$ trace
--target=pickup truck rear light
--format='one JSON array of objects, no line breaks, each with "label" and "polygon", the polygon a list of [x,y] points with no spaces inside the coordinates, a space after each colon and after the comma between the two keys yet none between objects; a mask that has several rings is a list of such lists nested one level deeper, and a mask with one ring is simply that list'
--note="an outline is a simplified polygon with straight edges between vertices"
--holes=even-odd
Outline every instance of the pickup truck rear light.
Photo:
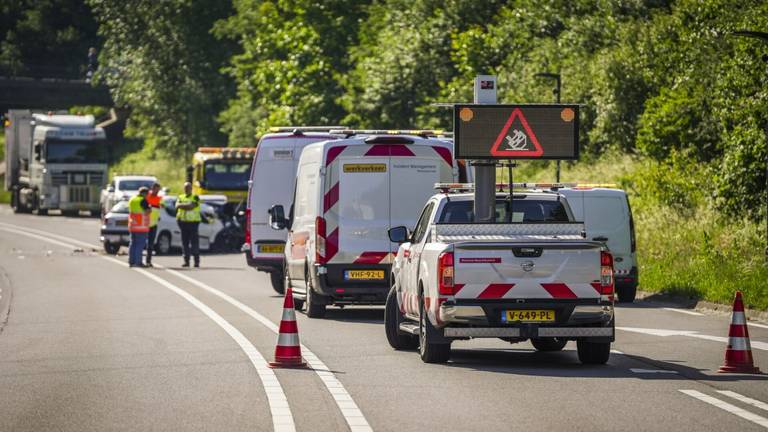
[{"label": "pickup truck rear light", "polygon": [[600,280],[601,290],[601,295],[609,298],[604,298],[604,300],[611,301],[613,300],[614,288],[614,278],[613,257],[608,251],[601,251],[601,276]]},{"label": "pickup truck rear light", "polygon": [[453,252],[444,252],[439,255],[438,262],[438,291],[440,295],[455,295],[454,272],[454,257]]},{"label": "pickup truck rear light", "polygon": [[250,220],[251,213],[251,209],[246,207],[245,212],[245,238],[244,243],[248,245],[251,245],[251,218]]},{"label": "pickup truck rear light", "polygon": [[315,230],[316,228],[315,251],[315,262],[318,264],[325,264],[326,262],[325,255],[326,257],[326,222],[324,218],[318,216],[316,219]]}]

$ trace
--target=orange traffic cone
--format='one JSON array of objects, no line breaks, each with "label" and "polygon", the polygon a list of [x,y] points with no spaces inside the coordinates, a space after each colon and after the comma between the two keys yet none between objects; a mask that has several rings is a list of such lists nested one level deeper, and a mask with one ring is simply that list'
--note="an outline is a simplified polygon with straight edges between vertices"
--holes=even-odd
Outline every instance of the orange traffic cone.
[{"label": "orange traffic cone", "polygon": [[723,373],[760,373],[760,370],[754,366],[747,326],[747,324],[741,292],[737,291],[735,297],[733,308],[732,321],[730,326],[728,346],[727,346],[724,365],[719,368],[718,372]]},{"label": "orange traffic cone", "polygon": [[306,367],[306,363],[302,357],[296,320],[292,291],[289,286],[286,291],[282,317],[280,325],[279,332],[274,361],[268,363],[271,368],[283,367],[290,367],[295,368],[302,367]]}]

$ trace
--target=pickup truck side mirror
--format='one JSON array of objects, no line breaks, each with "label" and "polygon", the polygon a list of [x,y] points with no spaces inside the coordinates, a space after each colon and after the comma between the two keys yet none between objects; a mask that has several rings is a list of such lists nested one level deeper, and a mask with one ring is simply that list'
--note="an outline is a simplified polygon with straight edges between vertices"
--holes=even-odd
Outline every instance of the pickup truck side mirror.
[{"label": "pickup truck side mirror", "polygon": [[35,144],[34,145],[34,149],[35,159],[36,161],[40,161],[42,157],[42,144],[38,143],[37,143]]},{"label": "pickup truck side mirror", "polygon": [[288,222],[285,216],[284,209],[282,205],[274,205],[268,210],[269,218],[269,223],[271,228],[275,230],[280,230],[284,229],[288,226]]},{"label": "pickup truck side mirror", "polygon": [[114,193],[115,191],[115,187],[111,185],[107,187],[107,192],[110,193]]},{"label": "pickup truck side mirror", "polygon": [[398,226],[392,228],[388,230],[388,235],[391,241],[400,244],[407,242],[409,237],[408,233],[408,229],[404,226]]}]

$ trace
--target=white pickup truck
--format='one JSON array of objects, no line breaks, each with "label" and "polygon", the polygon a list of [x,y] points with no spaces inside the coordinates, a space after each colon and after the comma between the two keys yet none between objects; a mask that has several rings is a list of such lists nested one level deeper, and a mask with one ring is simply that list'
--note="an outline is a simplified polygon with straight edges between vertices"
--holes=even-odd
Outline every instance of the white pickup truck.
[{"label": "white pickup truck", "polygon": [[530,339],[536,349],[542,351],[560,351],[569,340],[576,340],[580,362],[587,364],[604,364],[608,360],[614,336],[614,306],[613,260],[603,243],[585,239],[584,224],[574,221],[565,197],[555,192],[515,192],[511,200],[508,194],[496,194],[495,223],[474,223],[473,193],[440,193],[429,199],[413,231],[397,226],[389,231],[390,239],[400,245],[392,270],[392,287],[386,303],[385,326],[388,341],[394,349],[410,349],[418,347],[422,360],[429,363],[448,361],[453,340],[477,338],[499,338],[514,343]]}]

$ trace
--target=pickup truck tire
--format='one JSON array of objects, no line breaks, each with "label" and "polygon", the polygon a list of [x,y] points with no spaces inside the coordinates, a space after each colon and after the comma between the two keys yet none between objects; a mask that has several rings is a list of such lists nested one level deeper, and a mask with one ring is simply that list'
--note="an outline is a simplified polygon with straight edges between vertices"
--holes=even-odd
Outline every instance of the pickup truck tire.
[{"label": "pickup truck tire", "polygon": [[306,272],[305,280],[306,292],[306,313],[307,317],[312,318],[324,318],[326,311],[326,305],[318,303],[318,294],[313,291],[311,279],[309,272]]},{"label": "pickup truck tire", "polygon": [[633,285],[617,287],[616,289],[616,293],[618,297],[618,303],[631,303],[635,300],[637,289],[636,285]]},{"label": "pickup truck tire", "polygon": [[577,345],[578,359],[584,364],[604,364],[608,361],[610,354],[610,350],[611,342],[591,342],[584,340],[578,340]]},{"label": "pickup truck tire", "polygon": [[426,316],[423,297],[422,294],[422,300],[420,304],[419,351],[422,361],[426,363],[444,363],[449,360],[451,351],[451,343],[434,343],[432,333],[439,331],[433,327],[430,321]]},{"label": "pickup truck tire", "polygon": [[419,339],[413,335],[402,332],[399,328],[400,324],[405,320],[400,310],[397,301],[397,292],[393,286],[388,295],[385,306],[385,330],[387,339],[391,347],[396,350],[408,350],[417,348],[419,345]]},{"label": "pickup truck tire", "polygon": [[157,254],[162,255],[166,255],[170,254],[172,248],[171,245],[171,235],[168,231],[163,231],[158,237],[155,244],[155,250]]},{"label": "pickup truck tire", "polygon": [[545,352],[549,352],[560,351],[566,346],[568,340],[564,340],[556,338],[538,338],[536,339],[531,339],[531,343],[537,351]]},{"label": "pickup truck tire", "polygon": [[273,271],[269,273],[270,277],[270,280],[273,290],[279,294],[285,294],[285,279],[284,275],[282,271]]},{"label": "pickup truck tire", "polygon": [[120,249],[120,245],[108,242],[104,242],[104,249],[107,254],[112,255],[116,255]]}]

